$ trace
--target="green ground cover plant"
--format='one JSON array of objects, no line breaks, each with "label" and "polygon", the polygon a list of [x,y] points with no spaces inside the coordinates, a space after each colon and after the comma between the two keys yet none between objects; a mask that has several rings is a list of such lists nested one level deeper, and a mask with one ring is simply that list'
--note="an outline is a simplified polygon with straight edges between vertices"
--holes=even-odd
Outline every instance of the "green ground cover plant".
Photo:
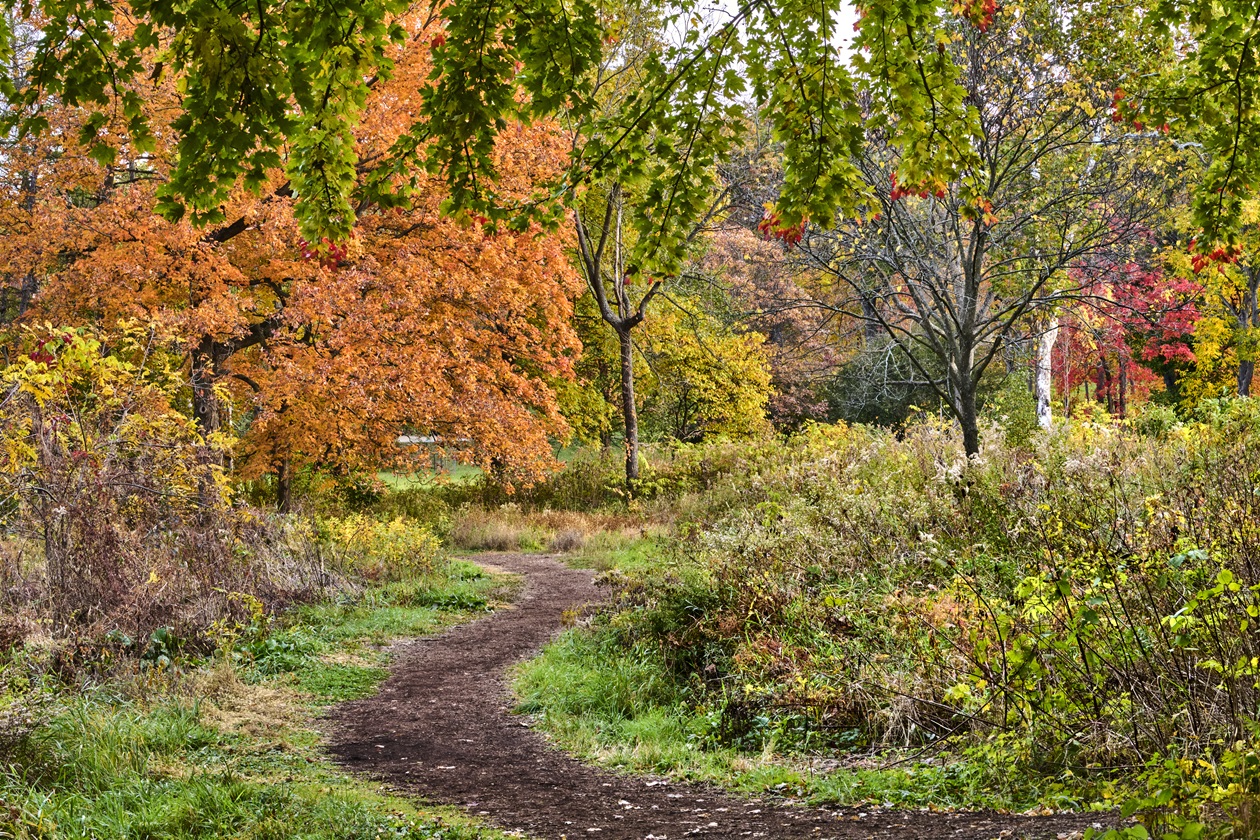
[{"label": "green ground cover plant", "polygon": [[344,775],[324,760],[312,721],[321,706],[369,694],[386,674],[383,644],[393,637],[429,633],[488,608],[510,593],[512,580],[490,576],[468,563],[443,564],[426,576],[367,590],[354,597],[305,606],[277,617],[254,611],[255,622],[219,629],[220,646],[213,656],[119,667],[106,678],[67,687],[54,672],[42,671],[33,652],[10,652],[0,670],[8,695],[42,693],[41,725],[6,744],[0,782],[0,838],[28,839],[112,837],[190,838],[271,837],[491,840],[504,835],[476,826],[456,811],[421,806]]}]

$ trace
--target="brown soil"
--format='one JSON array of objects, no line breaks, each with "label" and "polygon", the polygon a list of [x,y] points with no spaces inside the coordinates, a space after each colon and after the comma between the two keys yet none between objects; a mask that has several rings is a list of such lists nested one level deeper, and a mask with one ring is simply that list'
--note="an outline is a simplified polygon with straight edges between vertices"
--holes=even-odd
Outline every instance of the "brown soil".
[{"label": "brown soil", "polygon": [[533,654],[561,628],[563,612],[599,599],[589,572],[571,569],[547,556],[486,555],[482,561],[525,576],[524,589],[516,606],[434,637],[419,639],[398,646],[392,673],[377,695],[340,706],[334,711],[332,752],[343,765],[434,802],[458,805],[498,825],[548,840],[590,837],[605,840],[677,840],[694,835],[715,838],[895,838],[899,840],[947,838],[1052,838],[1076,835],[1096,819],[1088,816],[1021,817],[988,813],[942,813],[871,808],[828,809],[805,807],[780,800],[744,798],[706,786],[617,774],[580,763],[552,747],[519,716],[512,716],[505,673],[514,664]]}]

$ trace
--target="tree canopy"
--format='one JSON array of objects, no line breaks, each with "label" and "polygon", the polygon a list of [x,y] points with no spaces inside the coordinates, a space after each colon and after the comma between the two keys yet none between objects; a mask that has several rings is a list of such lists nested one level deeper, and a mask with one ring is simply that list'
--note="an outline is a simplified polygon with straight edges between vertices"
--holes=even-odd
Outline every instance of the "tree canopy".
[{"label": "tree canopy", "polygon": [[[206,229],[156,215],[181,153],[170,121],[183,94],[177,81],[167,77],[147,89],[142,112],[155,138],[143,153],[122,129],[125,118],[115,113],[101,126],[114,162],[79,141],[98,111],[47,101],[40,109],[53,129],[10,147],[0,181],[0,275],[9,281],[0,292],[0,318],[113,328],[125,320],[157,324],[188,363],[191,411],[203,433],[227,432],[241,437],[235,452],[235,471],[245,477],[312,464],[340,470],[373,468],[408,453],[394,444],[401,433],[432,438],[511,479],[537,478],[553,462],[550,438],[566,432],[549,382],[569,375],[579,346],[569,323],[579,281],[568,260],[566,237],[537,227],[492,235],[480,227],[460,224],[440,212],[446,189],[440,178],[418,177],[406,207],[355,206],[355,233],[322,254],[302,238],[300,202],[287,192],[284,172],[268,169],[262,195],[239,185],[228,191],[223,210],[239,222]],[[361,109],[354,153],[361,160],[377,159],[405,132],[419,105],[417,89],[431,69],[432,24],[420,15],[397,19],[409,38],[386,49],[394,74],[374,84]],[[564,144],[553,124],[514,128],[495,149],[503,194],[522,195],[563,167]]]},{"label": "tree canopy", "polygon": [[[992,0],[871,0],[859,4],[856,31],[846,44],[847,8],[843,1],[747,0],[720,12],[690,0],[655,11],[663,36],[637,64],[639,85],[614,110],[601,111],[594,90],[594,72],[621,48],[618,15],[585,0],[463,0],[428,7],[434,62],[429,76],[411,81],[421,107],[388,149],[374,151],[372,178],[359,177],[367,162],[356,140],[370,89],[396,72],[393,46],[417,35],[398,23],[409,6],[396,0],[227,3],[222,0],[51,0],[38,4],[7,1],[4,25],[19,37],[2,39],[29,54],[28,72],[3,82],[9,129],[24,132],[55,130],[46,110],[49,100],[94,109],[77,131],[102,163],[114,159],[117,116],[140,155],[167,141],[176,147],[173,165],[160,190],[162,214],[209,224],[227,220],[230,193],[239,182],[265,190],[272,170],[284,168],[302,234],[313,243],[344,240],[354,223],[356,201],[400,202],[435,174],[448,183],[447,212],[520,228],[539,218],[552,219],[576,192],[614,170],[674,211],[701,204],[711,186],[710,164],[737,139],[746,105],[753,104],[783,148],[783,182],[776,208],[778,224],[789,230],[806,219],[825,226],[864,207],[871,195],[852,161],[866,130],[883,130],[900,153],[900,182],[930,191],[957,178],[964,198],[981,190],[964,175],[975,154],[976,109],[961,85],[957,52],[946,49],[961,22],[984,33],[998,10]],[[1163,127],[1200,146],[1213,162],[1196,200],[1197,217],[1211,238],[1229,237],[1241,204],[1260,181],[1260,118],[1253,106],[1260,84],[1255,55],[1258,1],[1221,4],[1207,0],[1097,0],[1059,8],[1061,25],[1077,37],[1106,42],[1102,66],[1116,85],[1117,118]],[[502,188],[496,152],[510,124],[548,120],[561,113],[580,133],[566,171],[522,197]],[[647,212],[635,221],[666,267],[679,257],[676,227]],[[173,77],[179,94],[178,113],[168,125],[156,125],[144,107],[150,89]]]}]

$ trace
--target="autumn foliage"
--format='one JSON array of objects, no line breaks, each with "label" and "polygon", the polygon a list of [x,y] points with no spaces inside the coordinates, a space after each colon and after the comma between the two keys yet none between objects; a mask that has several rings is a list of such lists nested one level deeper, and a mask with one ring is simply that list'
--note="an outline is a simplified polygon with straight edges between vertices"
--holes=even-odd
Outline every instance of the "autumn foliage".
[{"label": "autumn foliage", "polygon": [[[162,219],[153,212],[172,160],[174,132],[163,121],[177,106],[177,80],[158,70],[142,92],[156,130],[156,149],[145,153],[118,139],[116,161],[107,166],[68,140],[98,113],[47,103],[54,134],[21,143],[6,168],[0,195],[0,274],[23,319],[110,327],[125,318],[153,323],[176,340],[185,358],[190,412],[206,432],[230,428],[241,435],[233,466],[245,477],[312,464],[337,469],[371,467],[407,455],[393,443],[401,432],[428,436],[518,480],[538,477],[551,461],[550,438],[566,429],[547,381],[569,376],[577,342],[569,323],[577,287],[562,235],[535,228],[521,232],[488,231],[474,221],[444,216],[442,181],[412,172],[404,176],[372,169],[416,118],[437,31],[405,17],[408,41],[394,49],[394,71],[372,84],[357,137],[361,185],[387,183],[394,198],[384,204],[361,197],[349,239],[308,243],[299,235],[291,186],[280,171],[271,172],[258,192],[237,188],[222,209],[228,222],[212,230]],[[554,175],[565,162],[565,150],[557,131],[544,126],[506,128],[498,153],[504,197],[525,201],[539,180]]]}]

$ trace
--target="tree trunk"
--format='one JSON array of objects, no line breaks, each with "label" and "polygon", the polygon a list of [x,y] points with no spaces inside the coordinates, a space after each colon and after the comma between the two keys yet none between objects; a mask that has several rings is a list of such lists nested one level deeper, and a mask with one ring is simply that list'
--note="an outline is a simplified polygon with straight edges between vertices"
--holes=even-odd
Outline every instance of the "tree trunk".
[{"label": "tree trunk", "polygon": [[191,381],[193,414],[202,435],[208,436],[220,428],[219,408],[214,389],[215,372],[214,343],[211,338],[203,338],[193,352],[191,366]]},{"label": "tree trunk", "polygon": [[1035,381],[1036,412],[1039,425],[1048,431],[1052,425],[1051,399],[1052,393],[1052,355],[1059,331],[1058,318],[1051,320],[1038,339],[1037,346]]},{"label": "tree trunk", "polygon": [[863,294],[859,297],[863,315],[863,336],[866,347],[871,348],[876,346],[887,338],[882,325],[879,320],[874,299],[869,294]]},{"label": "tree trunk", "polygon": [[[38,291],[38,280],[34,271],[28,271],[23,277],[17,292],[17,306],[15,319],[20,318],[30,309],[34,298]],[[32,213],[35,207],[38,185],[38,180],[35,172],[27,171],[20,174],[23,192],[22,209],[28,213]]]},{"label": "tree trunk", "polygon": [[276,496],[277,510],[281,513],[290,513],[292,506],[292,485],[290,464],[287,458],[280,461],[277,465],[277,477]]},{"label": "tree trunk", "polygon": [[[81,605],[75,602],[74,595],[83,588],[77,584],[71,528],[73,518],[65,511],[61,500],[63,495],[67,495],[63,480],[62,485],[45,487],[39,495],[35,508],[43,538],[43,549],[48,585],[55,616],[61,624],[70,623],[75,612]],[[41,472],[50,477],[58,474],[57,464],[64,461],[55,433],[45,422],[42,410],[33,403],[31,435],[37,446],[36,454]]]},{"label": "tree trunk", "polygon": [[[1260,271],[1254,266],[1250,266],[1248,274],[1248,284],[1245,296],[1237,318],[1240,331],[1245,338],[1248,331],[1260,325]],[[1237,392],[1239,397],[1249,397],[1251,384],[1255,369],[1255,359],[1240,359],[1237,383]],[[1251,346],[1251,341],[1243,341],[1244,345]]]},{"label": "tree trunk", "polygon": [[1161,376],[1167,393],[1176,400],[1179,396],[1177,392],[1178,385],[1177,382],[1176,371],[1165,364],[1164,368],[1161,372]]},{"label": "tree trunk", "polygon": [[1117,398],[1119,415],[1122,419],[1127,416],[1128,398],[1128,389],[1129,385],[1127,364],[1122,357],[1118,362],[1118,379]]},{"label": "tree trunk", "polygon": [[622,408],[625,432],[625,463],[627,486],[632,492],[640,476],[639,463],[639,448],[637,410],[635,402],[633,362],[633,343],[629,329],[617,329],[620,348],[620,368]]},{"label": "tree trunk", "polygon": [[1105,403],[1109,415],[1115,413],[1112,374],[1104,356],[1098,360],[1099,379],[1097,385],[1097,398],[1100,403]]},{"label": "tree trunk", "polygon": [[967,381],[957,387],[956,399],[958,404],[956,408],[957,417],[962,430],[965,455],[969,457],[978,455],[980,450],[976,388],[971,382]]},{"label": "tree trunk", "polygon": [[34,298],[38,291],[38,281],[34,272],[28,272],[23,278],[19,291],[18,298],[17,315],[18,319],[27,313],[31,307]]}]

